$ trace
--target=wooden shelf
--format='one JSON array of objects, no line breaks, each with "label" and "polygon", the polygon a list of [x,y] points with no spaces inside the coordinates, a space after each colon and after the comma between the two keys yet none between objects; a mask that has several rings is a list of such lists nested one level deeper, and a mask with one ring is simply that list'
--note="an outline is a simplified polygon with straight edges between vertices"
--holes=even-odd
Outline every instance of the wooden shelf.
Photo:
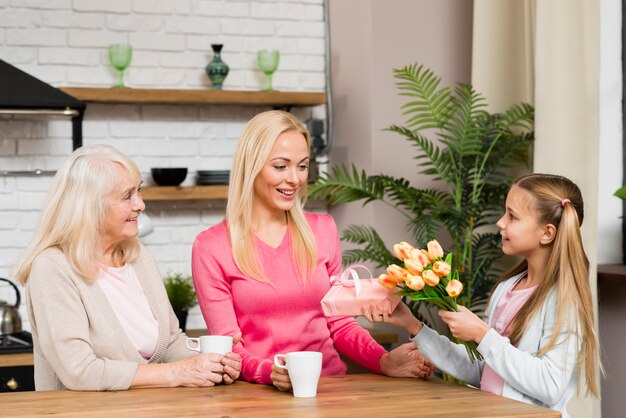
[{"label": "wooden shelf", "polygon": [[0,367],[10,367],[27,366],[31,366],[34,364],[34,360],[33,353],[19,353],[17,354],[0,354]]},{"label": "wooden shelf", "polygon": [[208,186],[191,186],[187,187],[173,186],[167,186],[145,187],[141,190],[142,197],[144,201],[165,201],[188,200],[199,200],[222,199],[227,199],[228,187],[227,185],[210,185]]},{"label": "wooden shelf", "polygon": [[326,103],[326,95],[322,92],[241,91],[229,90],[153,89],[111,88],[61,87],[62,91],[78,99],[86,102],[140,104],[166,104],[201,105],[217,104],[250,105],[302,106],[322,105]]}]

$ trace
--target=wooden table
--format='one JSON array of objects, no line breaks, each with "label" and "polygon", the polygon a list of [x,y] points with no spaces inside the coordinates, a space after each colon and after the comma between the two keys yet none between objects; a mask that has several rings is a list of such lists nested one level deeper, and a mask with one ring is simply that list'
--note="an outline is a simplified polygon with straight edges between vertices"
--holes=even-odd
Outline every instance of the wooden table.
[{"label": "wooden table", "polygon": [[138,389],[119,392],[77,392],[67,391],[27,392],[0,394],[0,415],[9,417],[39,416],[48,415],[68,417],[241,417],[295,417],[299,418],[316,417],[365,417],[372,416],[388,418],[417,416],[428,417],[550,417],[559,417],[560,413],[432,378],[427,381],[417,379],[397,378],[363,374],[327,377],[321,377],[317,398],[294,398],[290,393],[280,392],[272,387],[239,381],[230,386],[222,385],[211,388]]}]

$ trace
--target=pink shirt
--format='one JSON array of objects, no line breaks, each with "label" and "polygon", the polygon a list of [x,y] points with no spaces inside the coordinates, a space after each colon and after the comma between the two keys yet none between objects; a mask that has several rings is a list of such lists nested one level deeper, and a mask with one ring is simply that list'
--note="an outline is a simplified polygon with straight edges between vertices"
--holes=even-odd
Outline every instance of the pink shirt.
[{"label": "pink shirt", "polygon": [[329,276],[341,273],[341,253],[337,229],[331,216],[306,213],[306,217],[315,237],[317,246],[317,268],[305,287],[301,285],[291,258],[291,236],[289,229],[278,248],[273,248],[257,238],[256,242],[259,258],[271,284],[258,281],[244,275],[237,267],[233,259],[228,231],[225,221],[200,233],[194,242],[192,256],[192,272],[200,306],[210,334],[231,335],[241,331],[243,336],[240,342],[232,350],[242,356],[242,379],[253,382],[271,384],[270,374],[274,355],[294,351],[319,351],[323,353],[323,364],[322,375],[345,374],[346,366],[339,356],[338,350],[359,364],[380,373],[379,360],[386,351],[371,338],[368,331],[359,326],[352,317],[327,317],[323,314],[320,302],[330,287]]},{"label": "pink shirt", "polygon": [[[517,281],[502,297],[494,310],[492,322],[492,328],[501,335],[507,337],[510,335],[510,324],[517,313],[526,302],[535,292],[537,285],[526,289],[513,290],[519,280],[527,276],[523,275]],[[481,378],[481,390],[500,395],[502,395],[504,381],[490,366],[485,364]]]},{"label": "pink shirt", "polygon": [[126,264],[121,268],[104,267],[96,281],[107,298],[116,316],[129,339],[144,359],[150,359],[155,352],[158,340],[158,323],[150,307],[146,296],[137,278],[132,264]]}]

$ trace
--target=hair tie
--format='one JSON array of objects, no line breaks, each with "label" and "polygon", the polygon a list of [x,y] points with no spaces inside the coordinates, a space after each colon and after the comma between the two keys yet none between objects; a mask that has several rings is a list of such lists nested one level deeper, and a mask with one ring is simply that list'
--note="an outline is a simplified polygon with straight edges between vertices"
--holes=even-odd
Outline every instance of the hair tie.
[{"label": "hair tie", "polygon": [[570,199],[566,198],[562,200],[561,203],[562,208],[564,208],[564,207],[566,203],[571,203]]}]

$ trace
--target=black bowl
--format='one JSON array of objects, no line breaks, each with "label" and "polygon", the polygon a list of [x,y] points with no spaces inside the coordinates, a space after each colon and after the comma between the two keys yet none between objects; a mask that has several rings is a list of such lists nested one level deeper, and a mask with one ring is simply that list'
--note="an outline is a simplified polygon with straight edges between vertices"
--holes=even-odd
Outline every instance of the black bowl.
[{"label": "black bowl", "polygon": [[186,168],[151,168],[151,173],[154,180],[158,185],[163,186],[177,186],[181,184],[185,179],[187,175],[188,169]]}]

